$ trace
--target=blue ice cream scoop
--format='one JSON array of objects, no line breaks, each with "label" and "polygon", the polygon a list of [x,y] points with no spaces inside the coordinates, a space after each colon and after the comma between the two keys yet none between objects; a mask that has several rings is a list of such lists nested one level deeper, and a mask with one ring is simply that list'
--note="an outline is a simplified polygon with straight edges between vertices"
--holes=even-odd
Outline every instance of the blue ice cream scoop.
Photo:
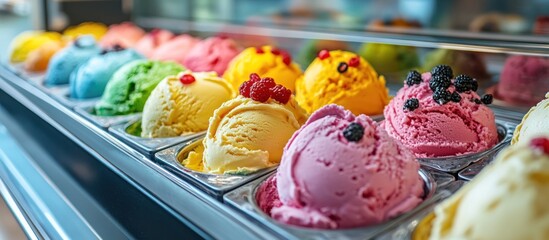
[{"label": "blue ice cream scoop", "polygon": [[72,72],[79,66],[94,56],[99,54],[101,50],[97,44],[93,36],[89,35],[85,35],[77,39],[71,44],[54,55],[51,60],[48,66],[45,79],[45,85],[59,85],[68,84]]},{"label": "blue ice cream scoop", "polygon": [[114,48],[102,51],[99,55],[93,57],[79,67],[70,77],[70,93],[72,98],[81,99],[95,98],[101,96],[108,82],[114,73],[125,64],[138,59],[143,59],[144,57],[132,49],[126,49],[116,46]]}]

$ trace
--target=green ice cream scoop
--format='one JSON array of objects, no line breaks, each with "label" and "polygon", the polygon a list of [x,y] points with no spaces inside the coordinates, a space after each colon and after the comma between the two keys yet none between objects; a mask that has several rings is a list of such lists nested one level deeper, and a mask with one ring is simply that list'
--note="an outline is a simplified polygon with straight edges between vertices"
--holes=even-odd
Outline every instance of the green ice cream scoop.
[{"label": "green ice cream scoop", "polygon": [[167,62],[147,60],[136,60],[125,65],[116,72],[107,84],[105,91],[101,99],[95,106],[95,114],[101,116],[105,116],[124,115],[133,113],[142,112],[145,102],[153,90],[161,80],[168,76],[177,74],[186,68],[174,62]]},{"label": "green ice cream scoop", "polygon": [[372,65],[377,72],[383,75],[407,73],[408,70],[415,68],[419,66],[419,58],[415,47],[404,46],[375,43],[366,43],[360,49],[359,54]]}]

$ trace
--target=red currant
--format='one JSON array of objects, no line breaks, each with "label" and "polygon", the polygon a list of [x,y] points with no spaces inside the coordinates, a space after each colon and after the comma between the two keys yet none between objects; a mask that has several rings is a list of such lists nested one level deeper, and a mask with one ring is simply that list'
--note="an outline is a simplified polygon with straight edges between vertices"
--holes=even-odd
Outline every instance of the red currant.
[{"label": "red currant", "polygon": [[537,137],[539,138],[535,138],[530,141],[530,146],[536,149],[537,149],[541,150],[544,154],[549,155],[549,139],[545,137]]},{"label": "red currant", "polygon": [[328,50],[321,50],[318,54],[318,56],[317,54],[318,58],[322,60],[327,58],[330,57],[330,54]]},{"label": "red currant", "polygon": [[357,56],[354,57],[349,60],[348,66],[349,65],[351,67],[358,67],[360,62],[360,58]]},{"label": "red currant", "polygon": [[195,77],[193,75],[189,74],[185,74],[181,76],[180,79],[179,79],[182,84],[190,84],[196,81]]}]

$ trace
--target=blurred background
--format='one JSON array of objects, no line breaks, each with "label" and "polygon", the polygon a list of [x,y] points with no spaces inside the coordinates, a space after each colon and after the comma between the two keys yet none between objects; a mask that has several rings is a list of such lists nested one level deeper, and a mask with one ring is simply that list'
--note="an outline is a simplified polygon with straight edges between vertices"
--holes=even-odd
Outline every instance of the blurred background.
[{"label": "blurred background", "polygon": [[[402,81],[409,70],[414,69],[427,71],[437,64],[449,64],[458,72],[473,76],[479,80],[483,92],[496,94],[495,107],[506,106],[523,113],[531,106],[543,98],[549,87],[549,25],[549,0],[472,0],[450,1],[417,0],[159,0],[0,0],[0,56],[2,60],[8,58],[10,43],[21,32],[29,30],[64,31],[67,27],[87,22],[99,22],[108,25],[129,21],[148,31],[157,28],[167,29],[176,33],[187,33],[200,38],[216,35],[231,37],[240,45],[245,47],[269,44],[288,50],[304,70],[321,49],[342,49],[356,52],[366,59],[381,74],[386,76],[392,94],[402,86]],[[529,78],[508,80],[512,84],[498,88],[498,83],[505,81],[501,77],[508,59],[516,55],[535,57],[537,61]],[[0,201],[0,239],[19,239],[24,237],[2,201]],[[527,100],[498,98],[496,89],[508,92],[516,91],[532,93]],[[525,91],[533,87],[538,89]]]}]

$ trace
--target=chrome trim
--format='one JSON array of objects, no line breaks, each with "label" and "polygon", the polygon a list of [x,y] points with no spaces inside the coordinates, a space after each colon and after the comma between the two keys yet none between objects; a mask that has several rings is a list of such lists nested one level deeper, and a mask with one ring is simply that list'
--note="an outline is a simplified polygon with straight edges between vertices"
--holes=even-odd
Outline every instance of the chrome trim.
[{"label": "chrome trim", "polygon": [[266,27],[247,26],[222,22],[209,22],[147,17],[139,17],[133,20],[141,26],[149,28],[161,27],[184,32],[195,31],[193,32],[225,33],[273,37],[303,39],[322,39],[343,41],[350,42],[372,42],[399,45],[429,48],[440,48],[467,51],[541,56],[549,56],[549,47],[545,37],[530,37],[522,36],[518,39],[503,35],[498,38],[489,38],[484,34],[467,33],[463,38],[463,32],[455,31],[446,31],[437,34],[431,31],[413,30],[403,30],[388,32],[358,31],[348,30],[330,30],[325,28],[313,29],[296,29],[295,25],[291,28],[282,26]]}]

